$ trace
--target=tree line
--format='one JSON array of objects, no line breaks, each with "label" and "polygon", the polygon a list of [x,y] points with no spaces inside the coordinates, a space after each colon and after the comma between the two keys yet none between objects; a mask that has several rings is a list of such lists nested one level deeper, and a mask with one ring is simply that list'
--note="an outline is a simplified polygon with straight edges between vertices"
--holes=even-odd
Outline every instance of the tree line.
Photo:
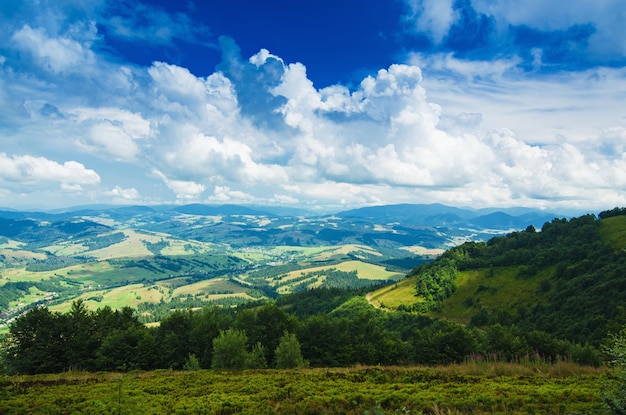
[{"label": "tree line", "polygon": [[[545,332],[538,331],[524,332],[518,329],[497,324],[482,329],[404,312],[384,312],[371,307],[361,295],[355,295],[331,311],[304,316],[289,313],[272,301],[229,309],[211,306],[196,310],[177,310],[164,319],[158,327],[150,328],[141,323],[133,309],[126,307],[116,311],[106,307],[90,312],[81,301],[75,301],[68,313],[51,312],[46,306],[31,310],[11,324],[9,333],[2,343],[1,362],[3,371],[10,374],[56,373],[69,370],[104,371],[211,368],[216,369],[274,368],[307,366],[322,367],[340,367],[358,364],[383,365],[431,364],[463,362],[469,356],[488,356],[502,360],[540,359],[550,361],[565,359],[585,364],[600,364],[600,354],[596,349],[557,339]],[[322,309],[325,301],[335,302],[337,289],[321,289],[309,291],[319,299]],[[288,309],[288,302],[283,301],[283,306]]]}]

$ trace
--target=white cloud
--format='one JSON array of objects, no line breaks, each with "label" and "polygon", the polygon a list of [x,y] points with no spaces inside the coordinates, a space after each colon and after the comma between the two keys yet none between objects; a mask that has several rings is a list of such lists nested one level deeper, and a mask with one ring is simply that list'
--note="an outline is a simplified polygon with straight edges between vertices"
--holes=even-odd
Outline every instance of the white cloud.
[{"label": "white cloud", "polygon": [[100,183],[100,177],[94,170],[86,169],[84,165],[75,161],[67,161],[61,164],[43,157],[35,157],[28,155],[10,157],[5,153],[0,153],[0,178],[3,182],[16,183],[22,186],[35,187],[43,185],[50,182],[58,182],[66,187],[73,186],[78,190],[80,185],[90,185]]},{"label": "white cloud", "polygon": [[[95,23],[91,22],[88,26],[87,30],[80,32],[92,35],[85,39],[82,43],[70,37],[51,37],[46,34],[44,28],[31,28],[27,23],[11,37],[16,47],[21,50],[29,53],[41,67],[47,70],[58,73],[79,72],[83,72],[86,66],[90,66],[94,64],[95,60],[95,55],[90,49],[91,43],[95,37],[96,30]],[[78,31],[70,29],[70,34]]]},{"label": "white cloud", "polygon": [[416,31],[428,33],[431,37],[435,44],[441,43],[448,33],[449,30],[458,18],[458,12],[453,9],[454,0],[405,0],[410,9],[410,13],[405,19],[413,21]]},{"label": "white cloud", "polygon": [[[121,19],[94,25],[88,17],[80,24],[60,14],[52,19],[14,23],[5,32],[0,68],[0,125],[5,153],[0,153],[0,193],[15,196],[46,186],[67,195],[93,189],[93,199],[124,203],[141,200],[156,189],[166,190],[151,200],[204,201],[219,203],[271,203],[333,206],[339,208],[398,202],[439,202],[473,206],[522,204],[532,206],[617,204],[626,192],[626,114],[620,104],[626,93],[626,70],[601,68],[577,73],[556,73],[528,79],[518,68],[521,59],[515,56],[489,61],[462,60],[452,54],[410,55],[404,64],[394,64],[369,75],[352,89],[338,84],[317,90],[302,63],[289,63],[265,49],[244,60],[233,41],[223,40],[224,60],[215,73],[202,77],[179,65],[158,61],[147,67],[125,63],[99,52],[101,24],[114,31],[106,33],[120,38],[149,40],[149,32],[163,16],[151,13],[143,26],[129,8]],[[473,1],[474,5],[500,21],[546,29],[567,27],[581,18],[579,14],[548,20],[534,1],[518,15],[513,15],[513,2]],[[452,1],[412,0],[415,23],[441,43],[457,20]],[[175,31],[155,34],[167,46],[184,34]],[[591,11],[590,20],[600,22],[607,15]],[[173,30],[185,27],[187,21],[183,18]],[[92,3],[86,15],[91,16],[97,8]],[[536,50],[537,65],[542,64],[540,51]],[[101,176],[84,165],[96,166]],[[59,154],[68,162],[58,164]],[[548,7],[560,8],[550,0]]]},{"label": "white cloud", "polygon": [[606,0],[591,2],[584,0],[573,0],[566,2],[559,0],[536,0],[524,1],[522,8],[520,2],[515,0],[471,0],[473,7],[479,12],[494,18],[501,30],[508,30],[508,25],[524,25],[541,30],[548,31],[563,30],[575,25],[583,25],[591,23],[594,29],[589,41],[589,51],[604,58],[613,55],[626,56],[626,36],[623,29],[623,24],[626,13],[626,3],[621,0]]},{"label": "white cloud", "polygon": [[179,12],[171,14],[159,7],[134,1],[118,1],[113,2],[110,11],[106,10],[101,23],[109,28],[109,33],[113,36],[133,42],[142,41],[148,44],[157,44],[169,47],[175,46],[175,40],[181,40],[191,43],[207,43],[201,39],[201,35],[206,35],[209,29],[197,21],[193,21],[187,14]]},{"label": "white cloud", "polygon": [[218,204],[251,204],[258,203],[261,199],[250,194],[239,190],[233,190],[226,186],[215,186],[213,195],[210,195],[206,200],[207,203]]},{"label": "white cloud", "polygon": [[162,180],[171,191],[173,191],[176,196],[177,201],[182,202],[187,202],[199,200],[199,198],[206,189],[205,185],[191,181],[170,179],[158,170],[153,170],[154,175]]},{"label": "white cloud", "polygon": [[115,202],[135,202],[140,199],[140,195],[137,189],[133,188],[123,188],[119,186],[115,186],[113,189],[104,192],[104,196],[109,196],[113,198]]},{"label": "white cloud", "polygon": [[84,135],[78,138],[79,144],[87,151],[101,156],[110,157],[120,161],[134,161],[139,154],[140,150],[137,140],[149,138],[152,133],[149,121],[145,119],[139,114],[120,109],[102,107],[104,108],[78,108],[69,110],[70,114],[74,117]]}]

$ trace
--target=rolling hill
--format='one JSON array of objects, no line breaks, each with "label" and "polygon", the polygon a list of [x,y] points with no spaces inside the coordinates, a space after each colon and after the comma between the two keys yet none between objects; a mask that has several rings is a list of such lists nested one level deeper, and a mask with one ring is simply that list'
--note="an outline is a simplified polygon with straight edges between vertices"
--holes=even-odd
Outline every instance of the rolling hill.
[{"label": "rolling hill", "polygon": [[[230,306],[254,298],[268,298],[321,286],[351,288],[365,287],[402,279],[412,268],[465,241],[485,241],[496,235],[527,226],[523,218],[547,216],[553,219],[553,215],[527,209],[489,210],[476,211],[439,205],[388,205],[351,210],[330,215],[315,215],[305,210],[257,206],[191,204],[182,206],[86,206],[49,212],[0,211],[0,313],[4,322],[23,310],[41,303],[59,303],[66,309],[75,298],[93,299],[92,306],[110,302],[122,304],[110,293],[125,286],[143,285],[130,291],[136,293],[129,303],[162,301],[186,301],[190,304],[213,303]],[[219,277],[229,281],[228,298],[198,282]],[[146,292],[154,284],[169,292],[158,297]],[[185,285],[197,288],[184,298],[176,288]]]}]

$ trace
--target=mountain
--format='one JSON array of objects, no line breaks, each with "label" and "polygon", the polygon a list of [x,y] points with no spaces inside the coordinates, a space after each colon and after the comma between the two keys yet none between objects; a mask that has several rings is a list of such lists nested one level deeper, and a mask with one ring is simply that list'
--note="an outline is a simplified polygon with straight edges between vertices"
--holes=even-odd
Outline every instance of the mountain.
[{"label": "mountain", "polygon": [[223,205],[189,204],[173,208],[172,211],[191,215],[212,216],[224,215],[229,216],[237,215],[260,216],[265,216],[269,215],[268,213],[241,205],[231,205],[227,204]]},{"label": "mountain", "polygon": [[[41,236],[50,241],[65,237],[72,237],[72,227],[62,225],[63,221],[77,222],[88,221],[102,224],[100,231],[129,228],[157,232],[166,232],[176,237],[214,243],[224,243],[233,246],[262,246],[271,245],[320,246],[332,244],[361,244],[380,247],[422,246],[426,248],[444,249],[467,240],[487,240],[495,234],[501,234],[517,229],[524,229],[531,224],[538,228],[557,216],[546,212],[526,209],[501,211],[493,209],[476,211],[437,204],[405,204],[367,207],[340,212],[332,215],[315,215],[311,212],[300,209],[262,206],[189,204],[180,206],[85,206],[53,212],[34,212],[0,211],[0,236],[10,237],[22,242],[31,242]],[[41,226],[51,233],[44,236],[37,230]],[[75,226],[77,232],[82,231]]]},{"label": "mountain", "polygon": [[510,230],[517,229],[523,229],[530,225],[540,228],[544,223],[553,219],[559,215],[527,208],[515,208],[501,209],[493,208],[477,210],[465,209],[438,204],[401,204],[397,205],[391,205],[367,207],[340,212],[336,216],[347,219],[356,219],[380,223],[399,223],[404,225],[423,226],[470,227],[478,229]]},{"label": "mountain", "polygon": [[104,232],[109,232],[112,228],[93,221],[78,218],[70,219],[63,219],[52,223],[28,219],[12,219],[0,218],[0,236],[26,243],[30,243],[42,246],[58,241],[97,235]]}]

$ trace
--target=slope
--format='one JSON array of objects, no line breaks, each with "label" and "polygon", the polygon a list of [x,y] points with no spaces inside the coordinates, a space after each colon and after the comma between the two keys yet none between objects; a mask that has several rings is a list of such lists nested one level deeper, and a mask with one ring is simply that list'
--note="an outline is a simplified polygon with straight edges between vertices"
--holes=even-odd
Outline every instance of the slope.
[{"label": "slope", "polygon": [[[598,218],[591,214],[569,220],[557,219],[545,223],[539,233],[530,225],[526,230],[494,238],[487,242],[469,242],[448,250],[434,262],[421,265],[408,276],[409,283],[398,284],[397,290],[381,289],[371,294],[372,300],[394,309],[414,311],[479,327],[494,325],[515,326],[524,331],[540,330],[561,339],[598,346],[606,336],[626,323],[626,281],[624,277],[626,270],[626,215],[608,217],[601,213]],[[394,303],[393,298],[413,298],[401,304]]]}]

